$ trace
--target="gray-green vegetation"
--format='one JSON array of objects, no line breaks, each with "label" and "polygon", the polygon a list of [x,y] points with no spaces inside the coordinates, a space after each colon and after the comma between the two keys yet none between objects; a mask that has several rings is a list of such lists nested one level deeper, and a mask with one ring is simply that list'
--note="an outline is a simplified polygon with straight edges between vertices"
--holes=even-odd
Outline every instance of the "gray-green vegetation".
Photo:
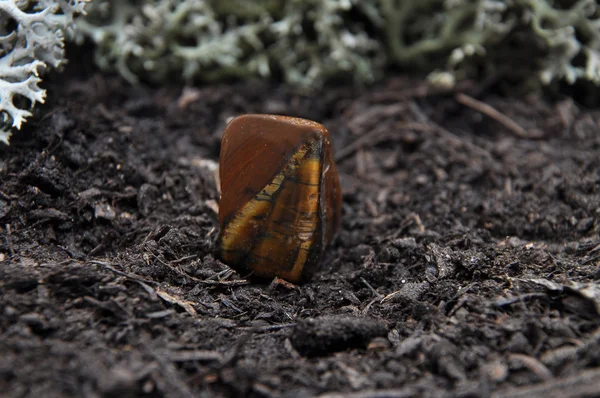
[{"label": "gray-green vegetation", "polygon": [[228,77],[262,77],[280,74],[286,82],[300,86],[317,86],[330,79],[351,77],[358,83],[373,82],[382,70],[385,53],[382,44],[366,31],[366,23],[382,24],[376,0],[261,0],[252,2],[241,0],[148,0],[140,2],[118,0],[110,1],[96,0],[89,8],[89,17],[78,22],[79,31],[97,44],[96,60],[99,65],[106,68],[114,68],[129,81],[136,82],[140,77],[160,82],[177,75],[186,80],[218,81]]},{"label": "gray-green vegetation", "polygon": [[[46,91],[38,86],[41,81],[39,76],[48,68],[58,68],[65,62],[64,51],[64,37],[72,33],[73,15],[83,12],[83,7],[87,0],[40,0],[36,1],[18,0],[0,0],[0,113],[2,120],[0,128],[0,141],[8,144],[12,128],[20,129],[27,117],[31,116],[30,110],[37,104],[45,101]],[[29,106],[23,107],[17,103],[19,97],[24,98]]]},{"label": "gray-green vegetation", "polygon": [[81,32],[97,44],[97,63],[103,67],[116,69],[132,83],[142,78],[160,82],[177,75],[186,80],[216,81],[231,76],[244,78],[276,75],[297,86],[316,87],[329,80],[348,79],[358,83],[371,83],[381,76],[385,67],[392,65],[419,70],[430,75],[432,81],[447,84],[472,75],[475,68],[491,73],[519,65],[522,80],[535,80],[544,84],[563,79],[570,83],[582,78],[600,84],[600,22],[598,4],[593,0],[321,0],[260,0],[251,2],[242,0],[95,0],[89,10],[89,17],[78,22]]}]

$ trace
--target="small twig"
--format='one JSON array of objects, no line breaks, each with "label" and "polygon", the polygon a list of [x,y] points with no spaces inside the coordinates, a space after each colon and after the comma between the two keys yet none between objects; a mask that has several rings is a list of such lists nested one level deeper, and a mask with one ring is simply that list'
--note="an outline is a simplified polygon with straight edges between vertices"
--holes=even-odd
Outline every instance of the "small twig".
[{"label": "small twig", "polygon": [[119,270],[113,267],[113,266],[106,262],[95,260],[88,260],[88,262],[96,265],[100,265],[105,267],[111,271],[119,275],[124,276],[134,281],[139,282],[145,282],[143,283],[158,285],[158,282],[146,279],[134,274]]},{"label": "small twig", "polygon": [[489,151],[468,140],[460,138],[460,137],[431,120],[420,108],[416,102],[412,101],[409,104],[409,108],[420,123],[425,123],[433,127],[433,131],[450,142],[457,145],[463,145],[467,147],[472,151],[477,153],[486,159],[493,162],[494,158]]},{"label": "small twig", "polygon": [[[222,286],[241,286],[250,283],[246,280],[233,280],[229,281],[223,280],[218,280],[216,281],[207,279],[205,280],[197,278],[187,273],[173,265],[163,260],[157,256],[153,253],[148,251],[151,256],[163,265],[169,268],[181,276],[199,284],[211,286],[219,285]],[[229,272],[232,270],[228,269],[221,272]]]},{"label": "small twig", "polygon": [[[335,157],[337,162],[338,162],[351,155],[359,149],[376,145],[383,140],[394,139],[394,135],[390,135],[389,126],[383,126],[379,128],[376,128],[365,134],[337,152]],[[402,130],[412,130],[424,132],[429,132],[433,130],[433,128],[425,124],[412,122],[403,122],[396,125],[395,128]]]},{"label": "small twig", "polygon": [[65,110],[62,108],[57,108],[47,113],[40,118],[37,122],[38,124],[43,121],[51,117],[59,112],[61,112]]},{"label": "small twig", "polygon": [[383,296],[380,300],[380,304],[382,304],[391,300],[392,299],[401,292],[404,287],[403,285],[400,289],[393,291],[395,292],[390,293],[384,297]]},{"label": "small twig", "polygon": [[460,288],[456,294],[453,297],[449,299],[446,305],[447,309],[449,305],[453,305],[448,312],[448,316],[452,316],[457,310],[461,308],[464,303],[464,301],[459,300],[476,285],[479,283],[475,282],[463,288]]},{"label": "small twig", "polygon": [[510,354],[509,358],[513,360],[517,360],[523,364],[527,368],[533,372],[536,376],[542,380],[546,381],[550,380],[554,377],[552,373],[544,364],[534,357],[522,354],[518,354]]},{"label": "small twig", "polygon": [[600,244],[597,245],[589,251],[587,252],[585,256],[587,257],[591,255],[591,254],[597,252],[595,251],[600,251]]},{"label": "small twig", "polygon": [[200,280],[200,284],[208,286],[230,286],[228,287],[243,286],[249,284],[249,281],[244,279],[240,279],[242,280],[234,280],[228,281],[224,280],[222,281],[204,280]]},{"label": "small twig", "polygon": [[231,268],[227,268],[205,279],[205,281],[214,280],[216,280],[221,281],[226,279],[234,272]]},{"label": "small twig", "polygon": [[500,307],[508,306],[515,303],[525,301],[531,299],[535,299],[539,298],[541,299],[548,298],[548,295],[544,293],[528,293],[526,294],[522,294],[518,296],[499,299],[492,303],[493,306]]},{"label": "small twig", "polygon": [[170,308],[169,309],[158,311],[146,313],[145,316],[146,317],[150,319],[157,319],[164,318],[173,314],[177,312],[174,309]]},{"label": "small twig", "polygon": [[6,239],[9,249],[11,257],[12,257],[15,255],[14,248],[11,235],[11,228],[10,224],[6,224],[5,226],[7,234],[5,239]]},{"label": "small twig", "polygon": [[365,277],[361,277],[360,279],[372,292],[375,296],[376,298],[380,299],[384,296],[383,295],[376,291],[364,278]]},{"label": "small twig", "polygon": [[100,243],[89,252],[86,256],[87,258],[95,256],[103,251],[108,247],[110,243],[114,236],[114,235],[110,233],[105,235]]},{"label": "small twig", "polygon": [[520,138],[531,138],[530,134],[522,127],[513,120],[491,106],[481,101],[475,99],[463,93],[458,93],[454,96],[458,102],[479,112],[497,121]]},{"label": "small twig", "polygon": [[235,311],[239,314],[245,313],[247,311],[244,311],[235,306],[232,302],[222,297],[219,300],[222,304],[231,309]]},{"label": "small twig", "polygon": [[223,359],[223,355],[217,351],[205,350],[182,350],[178,351],[172,351],[166,352],[166,356],[170,361],[175,362],[187,362],[191,361],[214,362],[221,362]]},{"label": "small twig", "polygon": [[138,275],[121,271],[113,267],[109,264],[105,262],[94,260],[90,260],[89,262],[94,264],[101,265],[105,267],[113,272],[117,274],[125,277],[139,284],[149,295],[152,301],[156,301],[158,298],[156,291],[150,286],[148,284],[158,285],[158,283],[154,281],[148,280],[138,276]]},{"label": "small twig", "polygon": [[183,308],[187,313],[193,317],[197,317],[197,312],[190,302],[185,301],[174,295],[172,295],[164,291],[157,288],[156,292],[159,297],[165,301],[171,304],[176,304]]},{"label": "small twig", "polygon": [[197,254],[193,254],[191,255],[185,256],[175,260],[170,261],[171,264],[177,264],[181,262],[183,262],[187,260],[197,258],[198,256]]},{"label": "small twig", "polygon": [[377,301],[382,299],[383,295],[378,292],[362,277],[361,276],[361,281],[371,290],[375,297],[363,308],[362,313],[366,315],[372,305]]},{"label": "small twig", "polygon": [[379,300],[379,297],[375,297],[364,307],[362,311],[361,311],[363,315],[366,315],[373,304]]},{"label": "small twig", "polygon": [[11,197],[7,194],[4,192],[0,190],[0,197],[1,197],[6,200],[8,201],[12,201]]},{"label": "small twig", "polygon": [[262,327],[257,329],[257,332],[266,332],[284,329],[287,328],[292,328],[296,326],[298,324],[294,323],[290,323],[286,324],[273,325]]},{"label": "small twig", "polygon": [[202,283],[204,281],[191,275],[190,275],[182,270],[181,270],[175,266],[163,260],[153,253],[149,251],[148,252],[152,257],[163,265],[167,267],[183,277],[191,280],[198,283]]},{"label": "small twig", "polygon": [[288,328],[292,328],[296,326],[298,324],[294,323],[289,323],[287,324],[283,324],[273,325],[261,327],[251,327],[249,328],[241,327],[237,329],[241,330],[245,330],[252,331],[256,333],[262,332],[266,332],[275,331]]}]

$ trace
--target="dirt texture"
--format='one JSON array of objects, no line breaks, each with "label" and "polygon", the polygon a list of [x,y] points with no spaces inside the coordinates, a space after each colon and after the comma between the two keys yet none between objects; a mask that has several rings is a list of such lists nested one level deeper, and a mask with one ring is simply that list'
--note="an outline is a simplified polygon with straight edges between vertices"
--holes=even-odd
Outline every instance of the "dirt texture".
[{"label": "dirt texture", "polygon": [[[510,98],[495,96],[492,88],[469,82],[446,92],[427,87],[423,82],[396,76],[371,89],[333,88],[309,95],[267,83],[239,83],[195,89],[131,87],[117,78],[99,74],[84,77],[67,74],[49,83],[48,101],[22,132],[15,134],[10,147],[0,147],[0,396],[87,397],[396,397],[600,397],[600,111],[585,109],[568,98],[552,102],[540,97]],[[343,225],[312,282],[295,286],[279,280],[258,282],[245,279],[214,258],[218,204],[216,173],[221,133],[228,119],[244,113],[287,114],[323,122],[332,134],[343,193]]]}]

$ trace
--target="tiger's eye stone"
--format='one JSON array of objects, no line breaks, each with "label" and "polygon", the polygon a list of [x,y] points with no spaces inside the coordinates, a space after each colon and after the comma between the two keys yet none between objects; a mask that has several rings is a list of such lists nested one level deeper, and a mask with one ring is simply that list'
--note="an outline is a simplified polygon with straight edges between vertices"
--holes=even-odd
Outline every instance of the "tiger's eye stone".
[{"label": "tiger's eye stone", "polygon": [[218,239],[218,255],[223,262],[243,274],[253,272],[257,277],[272,278],[276,276],[292,282],[307,281],[316,271],[325,247],[331,242],[340,222],[341,200],[339,180],[333,158],[329,133],[323,125],[306,119],[269,115],[242,115],[234,119],[227,125],[223,134],[220,156],[220,171],[221,197],[219,207],[220,233]]}]

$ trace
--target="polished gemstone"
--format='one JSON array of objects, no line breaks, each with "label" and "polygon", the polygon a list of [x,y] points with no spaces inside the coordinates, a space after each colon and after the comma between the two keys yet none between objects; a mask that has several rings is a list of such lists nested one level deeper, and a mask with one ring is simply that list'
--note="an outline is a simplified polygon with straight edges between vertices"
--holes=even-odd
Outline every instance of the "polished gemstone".
[{"label": "polished gemstone", "polygon": [[240,272],[266,278],[277,276],[292,282],[297,282],[309,279],[318,267],[322,253],[333,237],[339,225],[341,200],[339,182],[331,148],[330,135],[323,125],[305,119],[267,115],[243,115],[232,120],[224,130],[220,159],[221,199],[219,209],[220,232],[218,240],[219,257],[222,261]]}]

